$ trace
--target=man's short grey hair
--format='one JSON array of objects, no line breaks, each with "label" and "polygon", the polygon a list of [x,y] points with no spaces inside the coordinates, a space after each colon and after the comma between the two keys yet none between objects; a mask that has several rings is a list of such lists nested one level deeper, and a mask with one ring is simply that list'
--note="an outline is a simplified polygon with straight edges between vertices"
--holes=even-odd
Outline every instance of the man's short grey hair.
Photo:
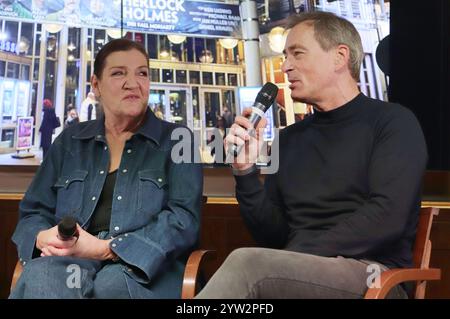
[{"label": "man's short grey hair", "polygon": [[312,25],[314,29],[314,36],[317,41],[323,50],[327,51],[340,45],[344,45],[348,46],[350,50],[349,67],[352,77],[358,82],[360,78],[360,69],[364,53],[360,36],[353,24],[347,20],[329,12],[316,11],[316,12],[303,13],[289,17],[286,26],[289,30],[290,29],[301,23],[306,23]]}]

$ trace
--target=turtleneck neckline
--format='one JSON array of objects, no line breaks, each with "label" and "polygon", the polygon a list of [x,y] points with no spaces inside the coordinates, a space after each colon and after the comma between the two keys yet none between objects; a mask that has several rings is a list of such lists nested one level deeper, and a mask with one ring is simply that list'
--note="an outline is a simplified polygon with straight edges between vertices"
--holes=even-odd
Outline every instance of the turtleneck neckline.
[{"label": "turtleneck neckline", "polygon": [[316,110],[313,115],[313,123],[323,124],[334,123],[343,121],[354,116],[358,108],[360,108],[363,101],[366,97],[360,92],[357,96],[345,104],[330,111],[321,112]]}]

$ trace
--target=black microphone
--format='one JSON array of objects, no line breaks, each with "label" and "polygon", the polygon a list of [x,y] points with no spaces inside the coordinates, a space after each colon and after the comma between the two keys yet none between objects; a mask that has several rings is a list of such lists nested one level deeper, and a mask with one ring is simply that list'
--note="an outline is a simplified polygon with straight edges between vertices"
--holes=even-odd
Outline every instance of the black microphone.
[{"label": "black microphone", "polygon": [[60,240],[66,241],[72,239],[72,237],[78,237],[77,224],[76,220],[71,216],[66,216],[62,218],[62,219],[58,224],[58,236]]},{"label": "black microphone", "polygon": [[[270,107],[273,103],[277,95],[278,91],[278,87],[274,84],[270,82],[267,82],[258,93],[254,103],[252,107],[252,112],[249,118],[249,120],[255,128],[259,122],[266,112]],[[228,156],[237,157],[241,151],[245,144],[243,145],[238,145],[234,144],[229,147],[228,152]]]}]

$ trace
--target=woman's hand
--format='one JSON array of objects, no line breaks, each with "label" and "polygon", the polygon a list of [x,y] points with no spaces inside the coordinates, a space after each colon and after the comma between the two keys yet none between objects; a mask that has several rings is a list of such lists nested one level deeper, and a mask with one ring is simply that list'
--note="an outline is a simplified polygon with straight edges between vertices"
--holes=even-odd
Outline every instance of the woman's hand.
[{"label": "woman's hand", "polygon": [[47,247],[50,246],[60,249],[67,249],[71,247],[76,243],[77,239],[75,237],[69,240],[64,241],[58,238],[58,226],[55,226],[49,229],[39,232],[37,236],[36,243],[36,248],[42,251]]},{"label": "woman's hand", "polygon": [[[60,243],[52,241],[42,247],[37,246],[42,252],[42,256],[71,256],[90,259],[103,260],[111,259],[116,255],[109,249],[109,244],[112,239],[106,240],[102,240],[88,233],[77,224],[77,228],[79,235],[78,240],[75,238],[70,240],[71,244],[60,245]],[[58,245],[53,245],[54,242]],[[42,232],[37,236],[39,237]],[[58,239],[61,242],[65,242]],[[57,228],[56,233],[57,235]]]}]

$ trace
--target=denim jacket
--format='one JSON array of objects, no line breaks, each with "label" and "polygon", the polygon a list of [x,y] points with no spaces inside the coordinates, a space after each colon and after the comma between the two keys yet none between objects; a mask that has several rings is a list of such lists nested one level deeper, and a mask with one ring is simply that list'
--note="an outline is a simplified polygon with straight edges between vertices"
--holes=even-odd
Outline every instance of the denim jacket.
[{"label": "denim jacket", "polygon": [[[180,125],[159,120],[151,111],[147,111],[146,120],[142,127],[126,142],[117,175],[113,198],[109,233],[113,239],[109,247],[118,255],[123,262],[137,270],[130,275],[137,281],[144,284],[150,282],[160,271],[164,271],[176,258],[189,252],[198,241],[200,210],[203,178],[201,164],[189,163],[176,163],[171,160],[171,149],[178,141],[171,141],[171,132]],[[70,215],[76,218],[81,227],[87,229],[95,207],[98,201],[108,172],[110,157],[105,135],[104,118],[98,120],[85,122],[67,128],[55,141],[35,176],[20,205],[20,219],[13,236],[13,241],[17,245],[19,258],[24,264],[34,256],[37,232],[54,227],[63,216]]]}]

